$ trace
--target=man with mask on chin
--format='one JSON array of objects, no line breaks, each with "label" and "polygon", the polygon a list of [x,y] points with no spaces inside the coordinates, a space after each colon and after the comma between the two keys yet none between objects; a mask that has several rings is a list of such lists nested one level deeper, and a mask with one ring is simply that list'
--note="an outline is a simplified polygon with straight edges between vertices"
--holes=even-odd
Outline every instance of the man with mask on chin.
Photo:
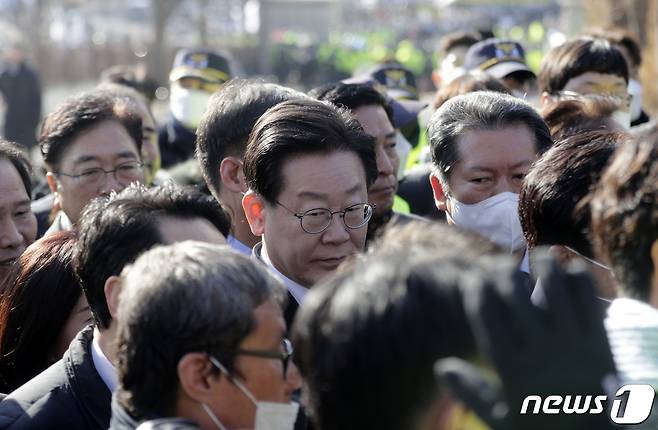
[{"label": "man with mask on chin", "polygon": [[187,160],[194,155],[195,147],[195,133],[205,109],[211,95],[230,79],[229,59],[214,52],[206,50],[183,50],[179,51],[176,56],[169,76],[170,84],[170,111],[167,118],[158,131],[158,143],[160,148],[162,160],[162,167],[166,168]]},{"label": "man with mask on chin", "polygon": [[[259,263],[226,247],[195,242],[184,242],[176,245],[156,248],[144,254],[122,271],[118,315],[119,385],[113,400],[112,430],[143,429],[220,429],[293,430],[299,404],[291,402],[291,394],[300,387],[300,375],[291,360],[292,346],[284,336],[286,328],[280,303],[285,294],[283,286]],[[162,260],[170,263],[163,268]]]},{"label": "man with mask on chin", "polygon": [[498,244],[511,253],[522,255],[525,249],[525,242],[518,214],[518,194],[527,171],[538,156],[552,145],[549,129],[539,115],[528,103],[509,95],[491,92],[476,92],[453,98],[441,106],[430,119],[429,134],[433,167],[430,179],[437,208],[445,212],[448,222],[476,232]]}]

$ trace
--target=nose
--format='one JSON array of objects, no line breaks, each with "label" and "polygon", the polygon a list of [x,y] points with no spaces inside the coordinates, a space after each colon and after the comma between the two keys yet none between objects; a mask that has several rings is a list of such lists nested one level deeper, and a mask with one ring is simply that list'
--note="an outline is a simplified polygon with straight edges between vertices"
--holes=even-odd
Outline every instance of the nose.
[{"label": "nose", "polygon": [[102,184],[98,194],[102,194],[100,195],[108,194],[112,191],[119,191],[126,187],[118,181],[115,176],[115,173],[105,173]]},{"label": "nose", "polygon": [[23,237],[13,220],[9,217],[5,217],[0,223],[0,248],[6,249],[11,248],[16,248],[20,247],[23,243]]},{"label": "nose", "polygon": [[344,224],[340,214],[334,214],[332,218],[331,223],[327,229],[321,234],[321,239],[323,243],[328,244],[332,244],[336,245],[341,244],[349,240],[350,236],[347,228]]},{"label": "nose", "polygon": [[512,178],[506,176],[500,178],[496,183],[492,196],[505,192],[520,193],[520,185],[513,182]]},{"label": "nose", "polygon": [[377,145],[376,160],[379,175],[384,176],[390,175],[394,173],[393,163],[389,156],[384,149],[383,145]]}]

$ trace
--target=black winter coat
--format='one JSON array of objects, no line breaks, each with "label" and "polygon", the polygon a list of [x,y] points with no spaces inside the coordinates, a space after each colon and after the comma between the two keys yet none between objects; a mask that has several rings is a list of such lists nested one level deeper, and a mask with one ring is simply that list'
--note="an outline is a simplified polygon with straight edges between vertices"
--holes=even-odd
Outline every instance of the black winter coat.
[{"label": "black winter coat", "polygon": [[89,326],[80,332],[72,342],[62,359],[13,392],[0,403],[0,430],[10,429],[14,430],[31,429],[104,430],[109,427],[111,414],[111,393],[95,369],[91,353],[93,327]]}]

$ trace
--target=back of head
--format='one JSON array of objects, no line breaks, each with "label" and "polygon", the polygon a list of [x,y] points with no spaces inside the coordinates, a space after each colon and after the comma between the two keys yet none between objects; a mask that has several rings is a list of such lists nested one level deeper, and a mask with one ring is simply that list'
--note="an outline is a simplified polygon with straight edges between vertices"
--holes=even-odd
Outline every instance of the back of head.
[{"label": "back of head", "polygon": [[578,208],[578,203],[593,190],[615,149],[629,140],[626,134],[603,131],[588,131],[571,135],[558,142],[551,148],[531,167],[524,180],[524,184],[519,197],[519,214],[527,244],[531,248],[544,245],[564,245],[588,258],[593,258],[590,231],[590,213],[588,204]]},{"label": "back of head", "polygon": [[[377,428],[381,429],[417,429],[436,399],[437,387],[431,377],[434,363],[439,358],[453,356],[469,358],[475,354],[475,345],[462,305],[459,286],[466,267],[452,261],[423,258],[401,258],[397,253],[366,258],[350,270],[336,275],[311,290],[300,309],[292,332],[299,369],[306,383],[311,414],[320,430]],[[395,399],[395,407],[384,407],[391,399]]]},{"label": "back of head", "polygon": [[622,127],[614,119],[615,112],[620,108],[620,103],[616,98],[599,95],[582,95],[575,94],[562,97],[547,106],[541,113],[544,120],[550,129],[552,138],[556,141],[566,138],[570,135],[580,133],[587,130],[616,131]]},{"label": "back of head", "polygon": [[0,286],[0,364],[1,392],[11,392],[42,371],[59,358],[55,353],[58,339],[63,328],[82,292],[73,271],[72,262],[73,249],[75,244],[75,235],[71,230],[52,234],[35,242],[25,250],[5,280]]},{"label": "back of head", "polygon": [[254,309],[271,297],[283,297],[282,287],[258,263],[225,247],[194,242],[184,242],[174,245],[157,247],[143,254],[122,272],[122,288],[118,313],[118,368],[120,383],[117,394],[120,404],[136,419],[176,416],[176,402],[179,386],[177,367],[180,360],[186,353],[199,352],[211,354],[232,372],[235,356],[235,351],[244,338],[254,329]]},{"label": "back of head", "polygon": [[652,278],[656,269],[652,257],[658,234],[658,142],[655,137],[651,139],[634,140],[619,147],[613,156],[608,167],[603,174],[598,187],[591,200],[592,228],[595,249],[607,264],[611,267],[623,294],[639,300],[648,301],[651,292]]},{"label": "back of head", "polygon": [[509,90],[502,81],[492,76],[485,73],[475,73],[469,72],[454,79],[447,84],[443,86],[437,91],[433,104],[437,109],[450,99],[456,96],[478,91],[489,91],[498,92],[506,94],[511,94]]},{"label": "back of head", "polygon": [[622,53],[626,56],[628,62],[629,70],[639,68],[642,63],[642,54],[640,44],[636,36],[624,29],[619,27],[613,27],[611,28],[595,28],[587,30],[584,34],[594,37],[605,39],[618,48],[622,48]]},{"label": "back of head", "polygon": [[486,91],[481,91],[455,97],[446,102],[435,112],[430,120],[428,132],[433,163],[442,181],[447,183],[449,169],[459,159],[458,138],[469,131],[497,129],[522,125],[527,127],[535,138],[536,152],[541,154],[553,144],[550,133],[545,123],[531,105],[510,95]]},{"label": "back of head", "polygon": [[149,102],[154,101],[156,91],[159,85],[155,79],[147,75],[145,69],[138,66],[128,65],[116,65],[102,71],[100,78],[101,84],[113,84],[132,89],[137,92]]},{"label": "back of head", "polygon": [[585,73],[592,72],[603,74],[621,76],[627,83],[629,79],[628,67],[621,52],[608,41],[604,39],[591,37],[579,37],[554,48],[547,53],[542,61],[538,78],[540,91],[550,94],[556,94],[564,89],[569,80]]},{"label": "back of head", "polygon": [[439,46],[438,53],[441,57],[447,54],[452,50],[458,47],[468,48],[481,40],[481,39],[478,35],[468,32],[463,32],[455,32],[449,33],[443,36],[440,41]]},{"label": "back of head", "polygon": [[288,160],[300,155],[317,154],[330,154],[336,152],[350,152],[355,154],[363,164],[366,184],[370,186],[376,178],[378,173],[375,159],[373,139],[365,133],[348,112],[327,103],[310,99],[301,99],[281,103],[270,109],[259,119],[251,133],[244,159],[244,171],[248,186],[270,203],[274,204],[283,186],[282,173],[284,163]]},{"label": "back of head", "polygon": [[434,258],[446,258],[461,257],[474,260],[485,255],[503,254],[503,250],[494,243],[474,232],[454,225],[422,221],[412,221],[402,225],[395,225],[387,227],[382,234],[369,249],[376,254],[395,254],[407,256],[417,253],[421,255],[430,255]]},{"label": "back of head", "polygon": [[111,96],[102,90],[94,90],[70,98],[65,101],[46,117],[43,123],[39,139],[41,153],[46,164],[51,168],[57,168],[64,154],[78,136],[82,133],[106,121],[116,121],[124,127],[134,142],[137,149],[137,153],[141,153],[142,139],[142,122],[139,116],[128,110],[117,110],[115,102]]},{"label": "back of head", "polygon": [[393,110],[385,96],[372,85],[366,84],[358,84],[354,83],[350,84],[339,82],[312,90],[309,94],[319,100],[328,102],[340,107],[344,107],[352,112],[360,107],[373,105],[380,106],[384,109],[391,124],[394,124]]},{"label": "back of head", "polygon": [[196,191],[176,186],[172,183],[148,189],[137,185],[132,185],[117,193],[113,193],[108,197],[95,199],[86,207],[79,224],[79,237],[75,255],[75,269],[80,280],[96,324],[101,329],[108,329],[111,319],[104,293],[105,282],[110,276],[119,275],[124,266],[132,262],[142,253],[157,244],[164,243],[159,230],[159,224],[164,217],[173,217],[187,219],[200,217],[207,220],[226,236],[230,227],[230,222],[218,203],[211,197]]},{"label": "back of head", "polygon": [[268,109],[284,101],[306,98],[304,94],[286,87],[254,80],[234,79],[221,87],[210,99],[203,117],[197,131],[197,145],[196,154],[199,161],[204,178],[214,196],[218,198],[221,182],[219,175],[219,167],[223,159],[228,156],[234,156],[241,159],[245,152],[249,135],[257,121]]}]

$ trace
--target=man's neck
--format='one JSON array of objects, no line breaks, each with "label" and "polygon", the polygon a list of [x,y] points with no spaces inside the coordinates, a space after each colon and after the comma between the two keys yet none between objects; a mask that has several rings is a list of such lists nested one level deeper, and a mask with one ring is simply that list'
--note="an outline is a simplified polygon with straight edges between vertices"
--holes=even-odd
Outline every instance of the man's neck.
[{"label": "man's neck", "polygon": [[232,233],[235,238],[243,244],[252,249],[260,240],[260,238],[253,235],[243,210],[241,202],[242,198],[241,194],[237,194],[230,191],[221,190],[219,194],[219,201],[230,213],[232,225]]},{"label": "man's neck", "polygon": [[116,367],[116,349],[115,342],[116,328],[115,323],[111,322],[108,329],[101,330],[97,327],[94,328],[94,332],[93,336],[97,341],[100,348],[106,358]]}]

